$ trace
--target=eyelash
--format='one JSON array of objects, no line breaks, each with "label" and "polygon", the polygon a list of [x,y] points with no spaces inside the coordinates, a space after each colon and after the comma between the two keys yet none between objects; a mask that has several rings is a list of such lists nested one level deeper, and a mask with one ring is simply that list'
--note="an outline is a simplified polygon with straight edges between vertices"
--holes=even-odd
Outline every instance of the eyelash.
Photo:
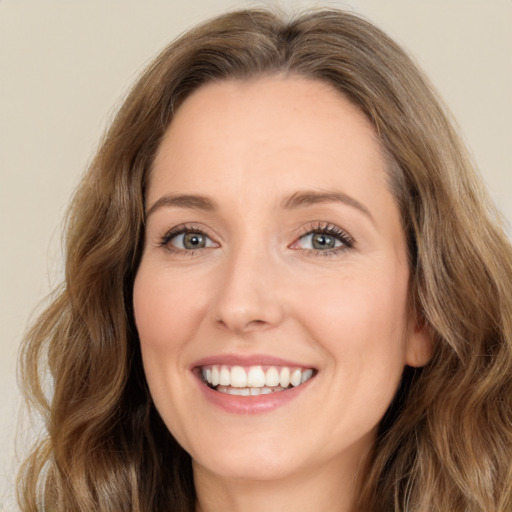
[{"label": "eyelash", "polygon": [[302,249],[303,253],[307,255],[322,256],[326,257],[329,256],[333,256],[353,248],[355,243],[353,237],[346,232],[346,231],[331,223],[319,222],[306,226],[303,233],[299,236],[297,242],[291,245],[296,244],[307,236],[314,234],[325,234],[333,237],[342,243],[340,246],[328,250],[310,249]]},{"label": "eyelash", "polygon": [[172,253],[177,253],[188,256],[193,256],[199,251],[205,248],[193,249],[187,250],[174,247],[170,244],[171,240],[176,237],[183,234],[192,233],[205,236],[210,239],[212,239],[205,233],[204,229],[198,227],[193,225],[180,225],[170,230],[163,235],[160,240],[158,244],[159,246],[163,247]]},{"label": "eyelash", "polygon": [[[304,255],[323,256],[332,256],[353,248],[355,241],[348,233],[332,223],[317,222],[317,223],[306,226],[295,242],[289,247],[291,247],[309,235],[318,234],[325,234],[333,237],[342,243],[340,246],[330,249],[325,250],[313,249],[295,249],[302,251]],[[196,233],[211,239],[203,229],[197,226],[191,225],[180,225],[166,232],[159,240],[158,245],[165,248],[172,253],[177,253],[189,256],[193,256],[203,248],[186,250],[174,247],[170,244],[171,240],[177,236],[189,233]]]}]

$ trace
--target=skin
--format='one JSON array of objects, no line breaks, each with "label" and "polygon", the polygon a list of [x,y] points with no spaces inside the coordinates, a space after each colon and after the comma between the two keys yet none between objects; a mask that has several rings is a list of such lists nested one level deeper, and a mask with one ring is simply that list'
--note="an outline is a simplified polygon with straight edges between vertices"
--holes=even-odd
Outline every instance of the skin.
[{"label": "skin", "polygon": [[[426,332],[415,322],[408,303],[409,272],[405,240],[396,203],[388,189],[384,160],[370,122],[346,99],[323,82],[295,77],[274,76],[245,81],[229,81],[203,86],[182,103],[159,148],[146,196],[148,216],[144,251],[135,282],[133,300],[146,377],[157,409],[171,432],[192,456],[199,511],[324,510],[349,511],[353,505],[355,484],[374,440],[377,427],[393,397],[405,365],[420,366],[429,360],[431,343]],[[190,368],[196,360],[218,354],[264,354],[293,360],[319,371],[304,391],[284,406],[261,414],[248,415],[228,413],[205,399]],[[350,237],[350,245],[339,239],[336,252],[312,248],[309,232],[329,224]],[[184,248],[179,237],[160,243],[170,229],[184,225],[209,237],[207,247],[194,250]],[[165,205],[160,199],[171,193],[207,196],[214,209],[204,209],[197,205]],[[288,206],[289,198],[304,192],[344,194]]]}]

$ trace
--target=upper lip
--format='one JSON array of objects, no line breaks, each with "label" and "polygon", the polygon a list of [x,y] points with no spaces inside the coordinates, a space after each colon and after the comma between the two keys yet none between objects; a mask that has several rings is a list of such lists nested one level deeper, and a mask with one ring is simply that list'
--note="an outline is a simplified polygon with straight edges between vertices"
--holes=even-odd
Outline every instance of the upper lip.
[{"label": "upper lip", "polygon": [[313,366],[296,361],[289,360],[274,356],[261,354],[244,355],[240,354],[218,354],[216,355],[208,356],[194,362],[190,367],[193,368],[216,365],[237,366],[247,367],[252,366],[282,366],[298,368],[314,368]]}]

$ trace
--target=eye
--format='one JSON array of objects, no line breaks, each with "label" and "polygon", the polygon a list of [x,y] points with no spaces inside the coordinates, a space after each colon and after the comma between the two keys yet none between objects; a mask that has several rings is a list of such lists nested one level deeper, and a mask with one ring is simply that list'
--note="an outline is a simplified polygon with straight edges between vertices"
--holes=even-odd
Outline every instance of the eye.
[{"label": "eye", "polygon": [[169,242],[175,247],[182,249],[190,250],[203,248],[208,246],[208,242],[211,242],[205,234],[197,232],[188,232],[186,233],[182,233],[173,237]]},{"label": "eye", "polygon": [[319,250],[329,250],[343,245],[341,241],[335,238],[335,236],[317,232],[308,234],[301,237],[300,241],[302,248],[305,248]]},{"label": "eye", "polygon": [[179,227],[170,231],[163,236],[159,244],[171,250],[182,251],[192,251],[200,249],[219,246],[203,232],[195,228]]},{"label": "eye", "polygon": [[331,254],[354,247],[354,242],[351,236],[343,230],[334,225],[328,224],[319,224],[312,227],[293,244],[291,248],[296,249],[300,249],[316,253]]}]

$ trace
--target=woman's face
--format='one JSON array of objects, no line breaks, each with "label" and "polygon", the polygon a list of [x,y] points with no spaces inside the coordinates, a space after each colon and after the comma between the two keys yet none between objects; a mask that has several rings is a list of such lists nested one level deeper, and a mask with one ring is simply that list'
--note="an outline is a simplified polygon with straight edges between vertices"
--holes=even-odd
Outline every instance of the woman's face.
[{"label": "woman's face", "polygon": [[426,333],[416,325],[408,307],[409,273],[405,239],[396,204],[388,189],[385,165],[373,129],[364,116],[346,99],[322,82],[299,78],[268,77],[249,81],[226,81],[201,87],[181,105],[159,148],[146,196],[147,218],[145,247],[134,285],[134,308],[146,376],[155,405],[170,431],[193,458],[195,471],[227,478],[270,479],[322,469],[337,471],[356,466],[373,442],[377,425],[391,402],[406,364],[418,366],[427,362],[430,344]]}]

